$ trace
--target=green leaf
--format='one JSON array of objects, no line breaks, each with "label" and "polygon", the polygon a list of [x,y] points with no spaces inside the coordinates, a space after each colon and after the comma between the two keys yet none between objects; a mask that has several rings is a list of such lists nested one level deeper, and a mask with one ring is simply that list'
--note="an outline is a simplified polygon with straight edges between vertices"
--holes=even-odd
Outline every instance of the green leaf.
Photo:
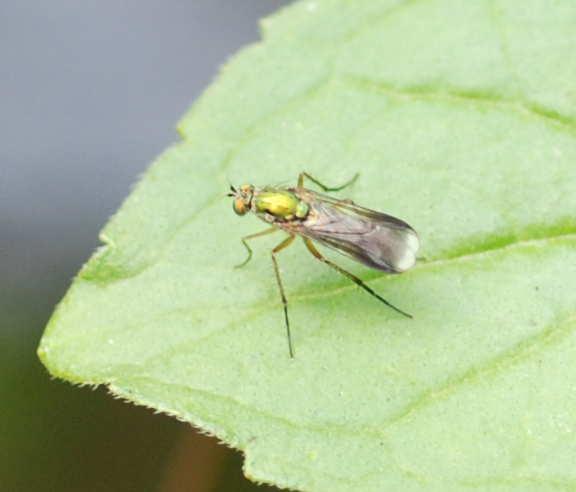
[{"label": "green leaf", "polygon": [[[263,42],[246,48],[223,69],[222,74],[179,125],[183,140],[162,154],[102,233],[103,246],[82,270],[50,322],[38,352],[52,374],[74,382],[107,385],[114,394],[185,419],[245,453],[248,477],[300,490],[345,491],[523,491],[572,490],[576,488],[576,59],[576,4],[572,1],[377,1],[313,0],[299,2],[263,22]],[[415,317],[405,320],[318,262],[299,244],[278,256],[290,305],[296,359],[288,358],[282,311],[269,254],[282,234],[254,242],[255,258],[241,271],[233,268],[246,254],[238,238],[264,227],[254,218],[237,218],[225,196],[229,184],[293,182],[301,169],[335,185],[360,172],[359,181],[340,195],[405,219],[421,233],[423,262],[402,276],[386,276],[333,254],[329,256],[365,279],[379,293]]]}]

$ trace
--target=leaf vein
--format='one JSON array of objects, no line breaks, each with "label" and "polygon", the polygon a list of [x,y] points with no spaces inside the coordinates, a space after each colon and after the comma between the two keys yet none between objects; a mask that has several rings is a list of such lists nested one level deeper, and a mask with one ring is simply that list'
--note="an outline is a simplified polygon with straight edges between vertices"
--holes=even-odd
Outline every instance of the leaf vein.
[{"label": "leaf vein", "polygon": [[516,364],[527,360],[534,355],[559,343],[576,331],[576,315],[572,315],[557,323],[556,323],[541,331],[520,341],[509,349],[477,365],[473,366],[462,373],[448,379],[442,383],[426,390],[385,422],[383,428],[388,429],[414,417],[419,412],[425,408],[439,401],[444,400],[466,385],[474,384],[485,378],[498,376],[502,371]]},{"label": "leaf vein", "polygon": [[437,86],[420,86],[402,87],[389,84],[384,81],[350,74],[341,74],[341,78],[344,83],[363,91],[383,94],[398,99],[418,101],[430,101],[458,105],[475,106],[483,108],[492,108],[524,116],[532,117],[557,130],[562,130],[576,137],[576,119],[562,114],[554,110],[536,104],[520,97],[512,98],[487,93],[470,91],[459,91],[454,88],[443,89]]}]

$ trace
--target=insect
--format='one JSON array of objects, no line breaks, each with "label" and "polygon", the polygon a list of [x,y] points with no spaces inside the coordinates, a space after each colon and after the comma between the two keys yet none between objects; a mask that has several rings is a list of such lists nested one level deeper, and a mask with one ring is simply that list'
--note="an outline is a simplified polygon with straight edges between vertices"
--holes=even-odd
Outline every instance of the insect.
[{"label": "insect", "polygon": [[357,205],[350,200],[342,200],[304,188],[304,179],[308,179],[326,192],[340,191],[353,183],[359,174],[339,187],[328,187],[306,172],[301,172],[296,187],[278,187],[270,186],[259,188],[249,184],[242,185],[237,189],[231,185],[228,196],[233,197],[233,211],[241,216],[251,212],[272,226],[266,230],[245,236],[241,240],[247,251],[247,258],[237,268],[242,267],[250,261],[253,253],[247,241],[282,230],[289,235],[272,250],[271,254],[274,270],[283,306],[290,358],[294,357],[288,312],[288,304],[280,274],[276,255],[292,244],[296,236],[300,236],[308,250],[314,257],[348,278],[378,300],[404,316],[412,318],[410,314],[398,308],[379,295],[359,278],[326,258],[318,251],[313,241],[344,254],[372,268],[390,273],[401,273],[414,266],[419,245],[418,235],[412,227],[400,219]]}]

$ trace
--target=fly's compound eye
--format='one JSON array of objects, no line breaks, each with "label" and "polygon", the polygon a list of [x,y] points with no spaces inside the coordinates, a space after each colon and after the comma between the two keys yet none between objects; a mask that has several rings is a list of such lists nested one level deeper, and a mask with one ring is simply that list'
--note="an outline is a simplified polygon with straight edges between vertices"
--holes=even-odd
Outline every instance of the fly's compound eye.
[{"label": "fly's compound eye", "polygon": [[248,211],[246,204],[241,198],[238,198],[233,201],[233,208],[234,212],[238,215],[245,215]]}]

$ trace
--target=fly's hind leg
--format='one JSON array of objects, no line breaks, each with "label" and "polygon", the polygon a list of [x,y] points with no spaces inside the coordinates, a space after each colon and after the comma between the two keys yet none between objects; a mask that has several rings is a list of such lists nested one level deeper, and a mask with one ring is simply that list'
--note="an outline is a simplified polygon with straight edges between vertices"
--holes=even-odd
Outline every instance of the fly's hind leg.
[{"label": "fly's hind leg", "polygon": [[359,175],[357,172],[349,181],[340,186],[334,187],[329,187],[325,185],[315,178],[306,172],[303,172],[299,174],[297,186],[300,189],[302,189],[304,184],[304,178],[305,178],[311,181],[321,188],[325,192],[332,192],[339,191],[351,185],[355,182]]},{"label": "fly's hind leg", "polygon": [[296,236],[291,235],[275,247],[272,251],[271,255],[272,259],[277,282],[279,289],[283,305],[288,344],[290,358],[294,358],[294,353],[291,336],[288,314],[288,305],[280,275],[278,263],[275,255],[290,245],[294,240]]},{"label": "fly's hind leg", "polygon": [[252,250],[249,245],[247,241],[252,239],[270,234],[279,230],[275,227],[271,227],[263,231],[245,236],[241,240],[243,244],[247,251],[248,255],[244,261],[239,264],[235,265],[235,268],[240,268],[244,266],[251,260],[252,256]]},{"label": "fly's hind leg", "polygon": [[398,308],[383,298],[367,285],[359,278],[327,259],[320,253],[309,239],[303,238],[304,241],[308,249],[316,258],[350,279],[367,292],[374,297],[397,312],[411,319],[412,315]]}]

